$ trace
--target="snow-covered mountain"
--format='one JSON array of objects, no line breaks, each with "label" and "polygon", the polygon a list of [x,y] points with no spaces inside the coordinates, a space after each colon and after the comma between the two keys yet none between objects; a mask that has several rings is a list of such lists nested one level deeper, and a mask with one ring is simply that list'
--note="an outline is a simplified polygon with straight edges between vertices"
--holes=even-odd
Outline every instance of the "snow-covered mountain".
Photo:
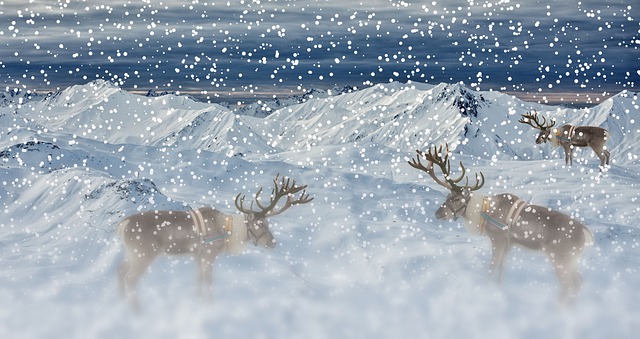
[{"label": "snow-covered mountain", "polygon": [[303,103],[309,100],[324,98],[354,92],[358,90],[358,88],[353,86],[345,86],[343,87],[337,87],[330,89],[319,89],[313,88],[306,90],[303,94],[295,95],[284,98],[262,99],[239,106],[233,103],[221,103],[226,107],[227,107],[237,114],[244,115],[248,115],[256,117],[265,117],[282,108],[298,104]]},{"label": "snow-covered mountain", "polygon": [[266,117],[238,113],[219,105],[200,103],[187,98],[170,94],[155,96],[141,96],[130,94],[107,82],[96,81],[83,86],[74,86],[38,102],[27,103],[19,109],[21,115],[52,132],[62,131],[86,138],[112,143],[126,143],[197,149],[236,154],[267,154],[285,151],[306,151],[309,147],[361,143],[375,143],[382,147],[411,149],[446,142],[455,147],[463,147],[458,151],[485,158],[515,159],[528,160],[549,157],[554,148],[536,147],[529,141],[535,138],[536,131],[518,122],[520,115],[533,109],[554,119],[560,124],[595,125],[610,129],[612,133],[610,145],[614,161],[621,164],[636,160],[624,154],[637,153],[639,141],[634,137],[635,123],[639,118],[635,105],[637,94],[623,92],[592,108],[580,109],[546,106],[522,101],[515,97],[496,92],[477,92],[458,84],[443,84],[437,85],[392,83],[340,94],[302,100],[294,100],[292,104],[274,111]]},{"label": "snow-covered mountain", "polygon": [[[623,92],[592,108],[574,109],[529,103],[499,92],[478,92],[459,84],[386,83],[362,89],[311,95],[266,105],[260,102],[241,111],[168,93],[136,95],[101,80],[28,100],[6,100],[0,107],[0,304],[0,337],[40,338],[187,337],[375,337],[494,337],[631,338],[639,325],[640,231],[639,101],[637,93]],[[193,208],[208,205],[234,213],[233,196],[267,187],[279,172],[307,185],[314,202],[292,208],[270,222],[280,246],[272,252],[251,249],[241,256],[221,256],[214,269],[216,300],[212,305],[196,300],[195,264],[188,258],[165,258],[155,263],[139,285],[144,313],[136,316],[118,299],[114,273],[122,258],[121,245],[114,233],[115,224],[124,216],[141,210]],[[511,192],[529,201],[579,217],[594,233],[597,245],[587,250],[583,261],[584,287],[579,301],[565,310],[555,306],[557,284],[550,265],[539,254],[515,250],[510,256],[505,280],[499,285],[485,279],[491,250],[487,239],[466,233],[458,222],[442,222],[432,217],[447,191],[405,163],[417,149],[449,142],[455,159],[465,162],[470,173],[482,171],[487,181],[483,194]],[[517,122],[521,114],[533,109],[563,123],[598,125],[611,131],[612,169],[600,175],[597,161],[591,150],[578,150],[573,167],[566,167],[560,150],[534,143],[536,130]]]}]

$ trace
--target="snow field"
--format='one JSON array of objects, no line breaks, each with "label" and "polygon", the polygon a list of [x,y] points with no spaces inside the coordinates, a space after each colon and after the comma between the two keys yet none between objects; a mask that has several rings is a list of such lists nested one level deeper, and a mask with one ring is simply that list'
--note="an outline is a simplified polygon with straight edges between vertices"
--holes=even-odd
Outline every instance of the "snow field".
[{"label": "snow field", "polygon": [[[237,115],[175,96],[151,98],[134,96],[100,81],[64,91],[91,94],[80,98],[65,92],[59,98],[74,97],[73,110],[64,101],[48,104],[36,100],[17,109],[0,106],[0,145],[6,153],[0,160],[0,306],[0,336],[4,338],[104,338],[123,337],[158,338],[263,337],[267,338],[394,337],[600,338],[605,337],[632,338],[640,327],[639,258],[639,142],[635,140],[640,114],[635,93],[625,93],[586,111],[531,105],[497,93],[476,93],[458,85],[389,84],[285,107],[265,118]],[[124,216],[140,210],[196,208],[208,204],[232,213],[234,195],[268,187],[277,173],[295,178],[315,199],[269,220],[279,245],[272,251],[251,248],[241,256],[220,256],[214,268],[215,300],[210,304],[196,298],[196,266],[189,257],[164,257],[153,264],[138,286],[144,312],[136,314],[118,298],[115,272],[122,258],[122,246],[114,233],[114,225]],[[452,162],[463,161],[471,174],[482,171],[487,181],[482,194],[513,193],[529,201],[579,217],[595,235],[595,245],[585,251],[582,263],[584,286],[577,303],[568,307],[557,306],[558,285],[550,265],[540,253],[514,249],[509,255],[504,280],[499,285],[486,278],[491,251],[488,238],[467,234],[460,223],[435,220],[434,212],[446,197],[446,190],[405,163],[415,154],[413,149],[446,142],[454,146]],[[562,154],[546,145],[534,146],[535,131],[517,123],[518,116],[532,107],[563,122],[585,121],[611,129],[613,167],[601,175],[589,150],[577,151],[573,168],[565,166]],[[141,118],[140,126],[129,122],[149,113],[146,102],[167,102],[152,109],[164,119]],[[468,92],[473,99],[464,110],[478,115],[463,116],[457,104]],[[132,102],[141,102],[135,116],[123,110]],[[91,127],[113,118],[112,130]]]}]

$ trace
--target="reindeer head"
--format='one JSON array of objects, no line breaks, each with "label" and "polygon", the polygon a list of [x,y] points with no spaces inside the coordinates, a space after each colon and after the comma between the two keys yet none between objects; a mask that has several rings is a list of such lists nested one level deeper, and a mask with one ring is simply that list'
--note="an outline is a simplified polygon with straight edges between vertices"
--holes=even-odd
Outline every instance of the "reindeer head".
[{"label": "reindeer head", "polygon": [[[248,237],[253,241],[255,246],[261,245],[262,247],[272,248],[276,246],[276,241],[269,227],[267,218],[281,213],[294,205],[304,204],[313,200],[306,192],[307,185],[296,187],[296,181],[284,177],[279,181],[279,173],[273,181],[274,185],[272,190],[269,204],[265,206],[261,203],[259,197],[262,192],[263,188],[260,188],[255,195],[255,200],[258,210],[253,210],[253,200],[248,209],[244,207],[245,195],[238,194],[235,199],[235,205],[238,210],[246,215]],[[286,202],[279,209],[274,210],[279,200],[285,196],[287,197]],[[293,196],[299,192],[301,192],[300,196],[295,200]]]},{"label": "reindeer head", "polygon": [[[484,184],[484,177],[482,173],[476,176],[476,182],[474,186],[469,185],[468,176],[464,187],[457,184],[464,179],[466,175],[466,170],[462,162],[459,163],[462,170],[461,175],[455,179],[450,177],[451,166],[448,157],[450,152],[447,144],[446,149],[443,153],[443,146],[430,148],[426,154],[416,149],[417,157],[409,162],[412,167],[427,172],[436,182],[450,191],[445,201],[436,212],[435,217],[442,220],[456,220],[464,214],[470,201],[472,192],[481,188]],[[434,172],[434,164],[438,165],[444,177],[444,181],[437,177]],[[430,163],[425,167],[420,161],[420,157],[425,157]]]},{"label": "reindeer head", "polygon": [[546,118],[542,117],[540,121],[538,114],[535,112],[528,112],[530,113],[523,114],[521,119],[518,121],[521,123],[527,124],[535,128],[540,130],[540,131],[536,139],[536,144],[546,143],[550,139],[551,127],[555,126],[555,121],[547,122]]}]

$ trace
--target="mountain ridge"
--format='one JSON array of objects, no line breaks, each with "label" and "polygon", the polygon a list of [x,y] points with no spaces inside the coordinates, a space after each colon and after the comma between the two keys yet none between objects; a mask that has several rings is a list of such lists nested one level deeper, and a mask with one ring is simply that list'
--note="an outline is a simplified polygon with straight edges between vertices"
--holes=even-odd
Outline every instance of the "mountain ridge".
[{"label": "mountain ridge", "polygon": [[[351,87],[330,96],[326,91],[314,98],[312,94],[302,100],[294,98],[289,105],[277,109],[265,116],[241,114],[222,105],[197,102],[187,97],[169,93],[155,96],[143,96],[126,92],[113,83],[97,80],[86,84],[73,86],[40,100],[27,101],[13,112],[0,111],[0,115],[23,116],[32,129],[58,131],[113,144],[135,144],[190,149],[200,149],[232,155],[253,155],[260,156],[288,151],[303,152],[310,147],[369,142],[390,148],[409,150],[434,144],[448,143],[453,148],[475,156],[487,158],[539,159],[551,156],[558,151],[545,145],[536,147],[532,142],[536,132],[529,127],[518,123],[519,115],[534,110],[562,123],[594,125],[612,129],[611,147],[614,160],[622,163],[629,160],[620,153],[640,150],[639,143],[626,132],[634,130],[635,122],[640,120],[636,102],[637,93],[622,92],[594,107],[577,109],[526,102],[510,95],[494,91],[474,91],[461,84],[388,83],[355,90]],[[6,140],[1,146],[10,147]]]}]

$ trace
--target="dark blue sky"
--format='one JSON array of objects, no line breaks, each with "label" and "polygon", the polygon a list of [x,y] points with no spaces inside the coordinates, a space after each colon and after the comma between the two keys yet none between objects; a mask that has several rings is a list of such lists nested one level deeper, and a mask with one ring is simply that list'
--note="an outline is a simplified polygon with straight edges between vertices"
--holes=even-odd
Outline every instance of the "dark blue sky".
[{"label": "dark blue sky", "polygon": [[640,77],[640,6],[627,1],[582,0],[532,1],[462,1],[393,1],[373,0],[357,2],[332,0],[272,1],[215,1],[97,0],[24,1],[0,0],[0,77],[5,88],[23,88],[47,91],[100,78],[115,81],[124,89],[145,91],[149,89],[178,91],[227,98],[229,93],[244,96],[294,92],[311,87],[358,86],[391,81],[415,81],[432,83],[461,81],[473,88],[519,93],[523,95],[565,93],[616,93],[625,89],[637,91]]}]

